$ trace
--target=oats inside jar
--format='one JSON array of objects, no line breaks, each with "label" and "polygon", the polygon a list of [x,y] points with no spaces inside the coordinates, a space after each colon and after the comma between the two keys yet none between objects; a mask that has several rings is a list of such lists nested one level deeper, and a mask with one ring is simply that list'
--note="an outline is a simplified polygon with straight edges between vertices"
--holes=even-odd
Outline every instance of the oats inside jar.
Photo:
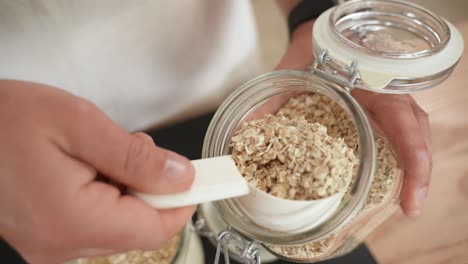
[{"label": "oats inside jar", "polygon": [[[342,107],[325,95],[315,94],[308,93],[300,95],[290,99],[278,112],[291,119],[299,119],[303,118],[310,122],[316,122],[321,124],[327,128],[327,133],[334,138],[343,138],[348,147],[352,149],[357,158],[358,152],[358,138],[356,129],[351,119]],[[397,163],[388,141],[380,135],[375,135],[375,142],[377,153],[376,171],[368,196],[365,208],[371,208],[381,203],[384,199],[392,190],[398,171]],[[352,180],[350,186],[351,188],[356,171],[354,171]],[[358,159],[355,163],[354,170],[357,170]]]},{"label": "oats inside jar", "polygon": [[[347,148],[346,152],[351,151],[348,157],[353,157],[351,172],[347,168],[345,176],[351,182],[347,188],[351,187],[354,180],[359,162],[357,157],[359,149],[357,132],[353,122],[344,109],[325,95],[310,93],[296,96],[292,98],[272,117],[265,117],[264,119],[272,118],[274,120],[283,119],[288,120],[283,122],[291,125],[300,124],[302,128],[312,129],[311,131],[325,131],[328,139],[320,141],[326,143],[330,139],[335,142],[343,141]],[[365,211],[382,206],[394,188],[398,171],[397,163],[388,141],[380,135],[375,135],[375,143],[377,152],[376,169],[366,201],[358,216]],[[308,260],[318,259],[324,256],[332,254],[334,249],[340,246],[335,236],[332,235],[324,239],[300,245],[285,246],[279,245],[266,245],[270,250],[289,259]],[[256,179],[255,166],[251,165],[255,160],[262,159],[262,147],[257,154],[257,147],[263,145],[254,139],[248,139],[243,136],[233,139],[233,156],[240,169],[244,168],[244,175],[250,182],[258,187],[258,182],[271,181],[264,172],[261,180]],[[238,146],[236,150],[236,142],[242,138],[248,140],[243,146],[255,146],[242,151]],[[254,127],[269,121],[259,120],[251,123],[250,127]],[[237,137],[250,126],[244,124],[236,135]],[[258,131],[254,129],[255,133],[249,132],[254,137],[258,137]],[[250,152],[256,157],[247,157]],[[317,124],[315,130],[310,125]],[[263,144],[266,138],[260,137]]]},{"label": "oats inside jar", "polygon": [[233,158],[240,171],[250,184],[263,191],[281,198],[293,200],[312,200],[324,198],[334,195],[347,187],[352,177],[353,171],[357,161],[353,149],[349,148],[342,137],[333,137],[328,134],[327,127],[317,122],[311,122],[306,119],[307,115],[298,111],[296,115],[292,115],[294,108],[284,108],[290,105],[298,106],[294,103],[297,98],[292,98],[276,115],[268,114],[261,119],[256,119],[243,123],[232,139],[231,144],[233,151]]}]

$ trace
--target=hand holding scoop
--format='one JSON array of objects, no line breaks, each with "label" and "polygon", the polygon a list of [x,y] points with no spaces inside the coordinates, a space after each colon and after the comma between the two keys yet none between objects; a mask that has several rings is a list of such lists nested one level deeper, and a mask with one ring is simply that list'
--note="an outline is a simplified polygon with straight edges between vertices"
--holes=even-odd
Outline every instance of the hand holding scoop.
[{"label": "hand holding scoop", "polygon": [[336,211],[344,194],[344,191],[323,199],[304,201],[289,200],[276,197],[259,190],[249,184],[240,173],[230,155],[191,161],[195,168],[195,179],[191,188],[187,191],[181,193],[164,195],[158,195],[136,192],[131,193],[153,207],[160,209],[174,208],[214,201],[219,200],[239,197],[238,200],[241,206],[249,217],[256,223],[265,227],[281,231],[285,231],[298,230],[302,228],[309,228],[313,225],[318,225]]}]

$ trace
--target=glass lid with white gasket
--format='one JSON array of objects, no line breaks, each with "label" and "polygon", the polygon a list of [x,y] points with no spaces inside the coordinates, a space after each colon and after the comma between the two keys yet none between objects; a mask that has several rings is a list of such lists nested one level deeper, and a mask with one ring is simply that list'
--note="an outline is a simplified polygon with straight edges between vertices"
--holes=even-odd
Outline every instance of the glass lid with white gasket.
[{"label": "glass lid with white gasket", "polygon": [[384,93],[407,93],[431,87],[441,82],[449,76],[462,55],[463,49],[463,40],[460,33],[452,24],[422,7],[402,1],[386,0],[354,0],[337,6],[323,13],[317,20],[314,26],[313,35],[314,50],[317,60],[312,70],[323,73],[332,73],[339,81],[344,74],[348,82],[341,83],[350,88],[357,88]]}]

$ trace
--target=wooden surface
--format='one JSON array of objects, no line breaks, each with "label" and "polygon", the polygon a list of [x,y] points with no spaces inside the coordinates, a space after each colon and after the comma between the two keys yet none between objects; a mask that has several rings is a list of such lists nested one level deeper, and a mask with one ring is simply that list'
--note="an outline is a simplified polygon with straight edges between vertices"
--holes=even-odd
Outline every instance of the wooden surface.
[{"label": "wooden surface", "polygon": [[[434,160],[432,181],[423,215],[416,219],[405,218],[401,213],[397,214],[377,230],[373,234],[368,240],[368,244],[380,263],[385,264],[468,264],[468,258],[468,47],[465,47],[464,55],[457,68],[450,78],[434,89],[414,94],[420,104],[430,115],[433,137],[433,155]],[[456,25],[463,34],[465,41],[465,45],[468,45],[468,21]]]}]

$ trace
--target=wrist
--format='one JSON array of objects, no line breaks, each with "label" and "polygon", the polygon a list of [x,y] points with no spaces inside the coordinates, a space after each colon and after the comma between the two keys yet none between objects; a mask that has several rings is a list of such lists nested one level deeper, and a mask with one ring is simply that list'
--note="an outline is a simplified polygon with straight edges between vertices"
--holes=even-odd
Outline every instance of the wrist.
[{"label": "wrist", "polygon": [[290,46],[306,47],[307,46],[312,47],[312,31],[315,20],[315,18],[304,23],[297,27],[295,31],[292,33],[290,41]]},{"label": "wrist", "polygon": [[290,42],[288,47],[286,51],[276,69],[287,69],[304,70],[307,66],[312,64],[314,59],[313,49],[312,44],[312,31],[314,20],[311,20],[298,26],[291,36]]},{"label": "wrist", "polygon": [[[301,1],[294,1],[294,8],[288,8],[288,28],[291,37],[299,26],[320,16],[324,12],[336,4],[336,0],[330,0],[310,1],[303,0]],[[292,4],[291,0],[288,4]]]}]

